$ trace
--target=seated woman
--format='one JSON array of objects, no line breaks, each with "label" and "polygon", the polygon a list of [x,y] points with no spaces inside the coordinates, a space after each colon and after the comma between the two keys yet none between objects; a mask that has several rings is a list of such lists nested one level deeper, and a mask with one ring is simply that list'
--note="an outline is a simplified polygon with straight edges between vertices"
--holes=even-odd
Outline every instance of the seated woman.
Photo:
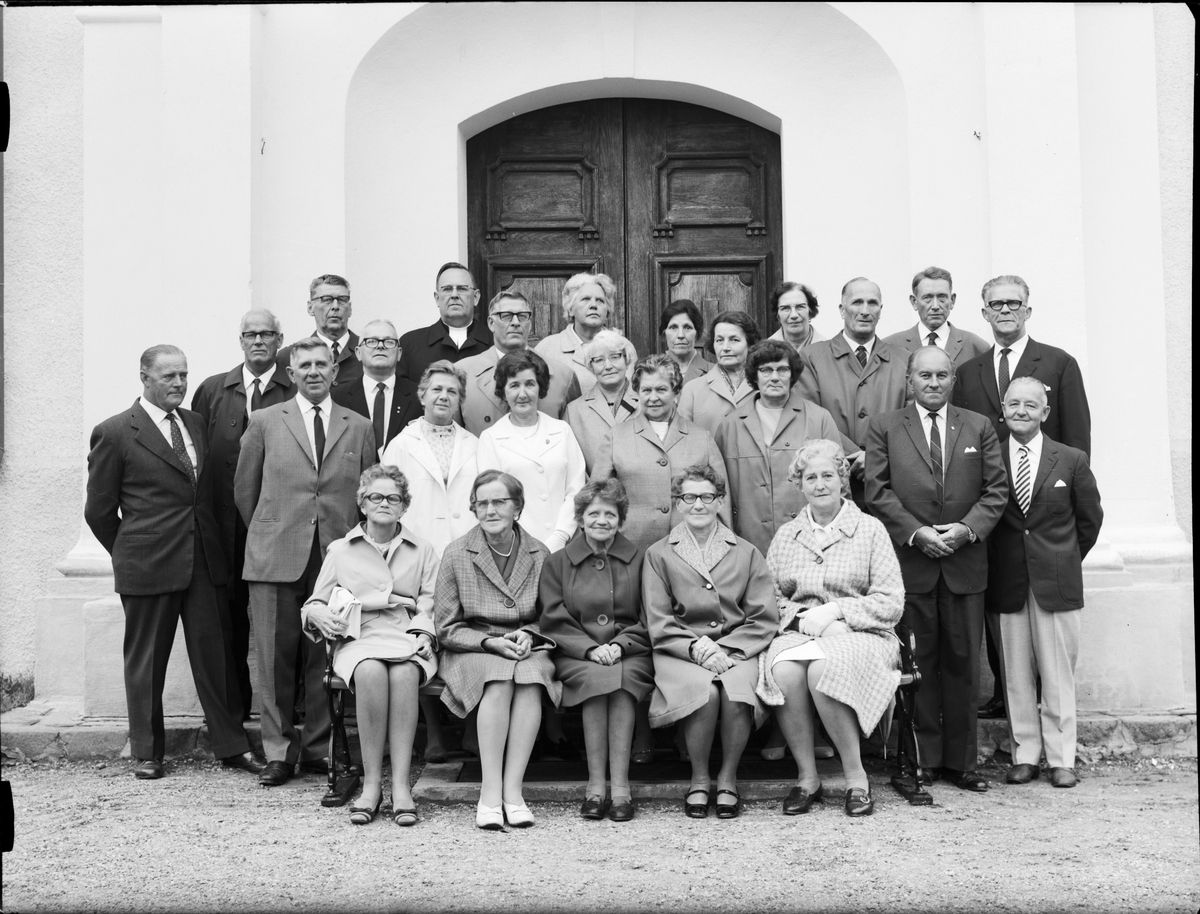
[{"label": "seated woman", "polygon": [[438,636],[443,648],[441,675],[445,685],[441,700],[461,719],[478,706],[478,739],[482,778],[476,825],[485,829],[503,829],[505,818],[512,827],[532,826],[535,820],[522,798],[523,777],[540,726],[542,694],[547,694],[556,707],[562,693],[549,652],[556,644],[538,631],[536,602],[541,569],[549,553],[541,542],[522,530],[517,521],[525,505],[524,490],[518,479],[496,469],[481,471],[472,488],[470,506],[480,524],[445,549],[437,581],[434,613]]},{"label": "seated woman", "polygon": [[[411,501],[405,477],[395,466],[375,465],[362,473],[356,500],[367,520],[329,547],[312,595],[301,611],[304,628],[311,636],[313,630],[334,641],[333,671],[355,691],[364,774],[363,790],[349,817],[354,825],[370,824],[382,803],[382,769],[385,740],[390,751],[393,822],[401,826],[412,826],[419,820],[409,785],[411,756],[418,717],[418,688],[437,672],[435,631],[432,616],[438,559],[432,546],[399,523]],[[361,604],[358,635],[347,641],[356,613],[345,611],[350,597]]]},{"label": "seated woman", "polygon": [[[648,635],[641,607],[642,552],[619,532],[630,504],[621,482],[609,479],[590,482],[575,497],[575,517],[581,528],[564,549],[551,555],[543,567],[539,596],[541,633],[556,640],[555,668],[563,686],[563,706],[581,705],[589,776],[581,817],[629,821],[635,814],[628,777],[637,702],[649,695],[654,683]],[[611,808],[605,798],[606,762],[612,774]]]},{"label": "seated woman", "polygon": [[681,720],[692,769],[691,783],[683,805],[686,816],[705,818],[710,791],[709,756],[719,718],[721,729],[722,759],[717,778],[716,814],[721,818],[734,818],[741,812],[735,772],[753,725],[761,725],[766,713],[753,688],[758,677],[757,655],[768,647],[777,627],[778,615],[769,573],[761,553],[716,519],[725,493],[724,480],[710,465],[688,467],[672,481],[672,494],[684,521],[648,549],[643,569],[643,602],[653,650],[655,688],[650,708],[650,725],[660,727]]},{"label": "seated woman", "polygon": [[843,493],[849,477],[849,464],[840,445],[827,439],[809,442],[798,451],[789,476],[800,486],[808,504],[798,517],[779,528],[767,556],[779,606],[779,633],[760,660],[759,695],[771,706],[799,768],[798,782],[783,802],[784,815],[799,815],[824,798],[814,756],[814,706],[840,755],[847,788],[844,806],[847,816],[870,815],[875,806],[860,754],[860,735],[871,733],[885,711],[899,683],[899,647],[893,628],[904,613],[904,588],[899,565],[889,536],[880,521],[862,513]]}]

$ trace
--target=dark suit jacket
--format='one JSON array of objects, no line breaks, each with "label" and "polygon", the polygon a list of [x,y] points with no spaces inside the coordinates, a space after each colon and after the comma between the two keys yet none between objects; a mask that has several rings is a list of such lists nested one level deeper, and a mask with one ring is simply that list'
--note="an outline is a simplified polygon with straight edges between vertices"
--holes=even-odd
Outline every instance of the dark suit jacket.
[{"label": "dark suit jacket", "polygon": [[[246,411],[247,394],[244,387],[243,366],[239,365],[226,373],[213,375],[202,382],[193,395],[192,408],[204,421],[213,465],[213,509],[231,564],[235,558],[232,553],[238,516],[234,495],[234,484],[241,439],[248,422]],[[263,409],[291,398],[295,394],[288,374],[277,367],[262,394]]]},{"label": "dark suit jacket", "polygon": [[[1063,350],[1030,339],[1021,358],[1011,372],[1011,377],[1033,377],[1043,382],[1051,410],[1042,427],[1042,432],[1055,440],[1081,450],[1090,456],[1090,412],[1080,369],[1075,359]],[[993,360],[995,346],[966,363],[958,371],[953,396],[954,405],[985,415],[991,420],[1001,442],[1007,442],[1009,433],[1003,419]]]},{"label": "dark suit jacket", "polygon": [[425,370],[432,362],[444,359],[453,363],[467,357],[480,354],[493,346],[493,335],[485,321],[474,320],[468,329],[466,341],[461,349],[455,346],[444,323],[439,319],[428,327],[411,330],[400,337],[401,356],[396,369],[397,377],[406,379],[417,384]]},{"label": "dark suit jacket", "polygon": [[1007,443],[1002,448],[1011,497],[999,522],[988,541],[989,578],[985,601],[986,610],[1003,613],[1020,611],[1031,588],[1041,608],[1051,612],[1083,608],[1082,561],[1097,540],[1103,516],[1097,484],[1083,451],[1054,441],[1043,434],[1041,457],[1033,484],[1028,517],[1023,515],[1012,489],[1013,472]]},{"label": "dark suit jacket", "polygon": [[[392,409],[385,428],[385,441],[380,444],[380,451],[409,423],[423,414],[423,408],[418,397],[416,384],[404,379],[396,377],[392,400]],[[370,421],[370,413],[362,380],[356,383],[337,387],[331,393],[334,402],[344,406]]]},{"label": "dark suit jacket", "polygon": [[[936,587],[940,572],[953,594],[983,593],[987,584],[987,555],[985,541],[997,523],[1007,501],[1008,491],[999,441],[986,417],[950,406],[947,415],[948,429],[943,429],[944,499],[938,502],[930,452],[915,405],[870,419],[865,461],[865,492],[870,511],[883,522],[896,546],[906,590],[911,593],[927,593]],[[961,522],[971,528],[977,538],[943,559],[929,558],[918,547],[905,545],[920,526]]]},{"label": "dark suit jacket", "polygon": [[194,538],[198,529],[213,585],[220,586],[228,583],[228,567],[211,507],[212,463],[201,418],[189,410],[177,409],[194,443],[197,457],[197,486],[193,488],[188,472],[144,408],[136,399],[132,407],[98,424],[91,434],[85,516],[88,526],[112,557],[116,592],[125,595],[151,595],[186,590],[193,576]]},{"label": "dark suit jacket", "polygon": [[[361,379],[363,372],[362,366],[355,353],[360,338],[353,331],[349,331],[349,338],[346,347],[340,351],[337,360],[338,372],[333,382],[333,390],[352,381]],[[277,356],[277,369],[282,369],[286,372],[286,368],[290,366],[290,354],[293,346],[287,346],[280,350]],[[317,337],[315,331],[309,337]]]},{"label": "dark suit jacket", "polygon": [[[947,334],[945,351],[957,368],[988,349],[988,343],[976,334],[957,328],[948,321],[938,332]],[[912,327],[888,336],[884,341],[894,347],[910,353],[926,345],[926,341],[921,336],[922,326],[918,323]]]}]

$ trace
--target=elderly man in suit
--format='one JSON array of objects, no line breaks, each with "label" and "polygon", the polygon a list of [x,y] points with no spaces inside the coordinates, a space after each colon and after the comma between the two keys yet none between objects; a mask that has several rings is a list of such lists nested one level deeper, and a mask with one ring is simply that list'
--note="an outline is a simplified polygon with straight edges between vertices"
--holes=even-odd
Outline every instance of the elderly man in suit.
[{"label": "elderly man in suit", "polygon": [[798,386],[801,395],[829,412],[838,428],[843,449],[851,464],[851,496],[860,507],[865,507],[863,475],[868,423],[871,417],[904,407],[907,387],[904,352],[878,338],[875,331],[882,311],[882,297],[878,285],[866,278],[860,277],[848,281],[842,289],[839,309],[845,328],[830,340],[812,343],[800,353],[804,366]]},{"label": "elderly man in suit", "polygon": [[[1044,748],[1053,787],[1075,787],[1076,711],[1074,678],[1084,600],[1082,562],[1096,541],[1103,517],[1097,485],[1084,451],[1053,441],[1040,431],[1051,409],[1041,380],[1023,377],[1009,383],[1003,405],[1005,424],[1011,434],[1003,450],[1011,497],[988,543],[988,584],[985,610],[1000,623],[1004,685],[1014,763],[1007,773],[1007,783],[1024,784],[1039,776],[1039,763]],[[1036,682],[1041,677],[1040,719]]]},{"label": "elderly man in suit", "polygon": [[[333,389],[362,378],[363,368],[356,355],[359,341],[358,336],[348,327],[352,312],[350,285],[346,279],[335,274],[322,274],[311,281],[307,311],[314,319],[316,326],[311,338],[323,341],[330,349],[337,370],[333,383]],[[291,364],[291,347],[286,347],[279,351],[277,359],[279,370],[286,371]]]},{"label": "elderly man in suit", "polygon": [[417,384],[397,376],[396,368],[401,352],[396,328],[389,320],[375,320],[365,326],[356,350],[356,355],[363,369],[363,376],[359,382],[340,385],[332,390],[333,401],[350,409],[371,422],[377,445],[377,454],[381,454],[388,443],[411,421],[420,417],[423,411],[417,392]]},{"label": "elderly man in suit", "polygon": [[444,360],[456,363],[462,359],[485,352],[493,345],[492,333],[486,323],[475,319],[480,294],[472,276],[465,266],[455,261],[440,266],[435,278],[434,302],[439,312],[439,319],[429,326],[408,331],[400,339],[401,356],[396,371],[396,376],[418,384],[427,367],[435,361]]},{"label": "elderly man in suit", "polygon": [[143,352],[139,369],[144,393],[131,407],[97,425],[91,435],[85,520],[112,558],[115,586],[125,613],[123,656],[131,754],[138,760],[134,773],[138,779],[162,778],[165,740],[162,699],[167,666],[178,622],[182,620],[190,665],[214,752],[227,766],[259,773],[264,764],[252,751],[240,721],[241,699],[226,635],[228,566],[211,508],[212,462],[200,416],[179,408],[187,391],[187,356],[176,346],[158,345]]},{"label": "elderly man in suit", "polygon": [[[468,393],[460,407],[463,427],[477,437],[507,412],[507,405],[496,398],[494,376],[496,364],[504,354],[527,349],[533,314],[530,304],[522,293],[515,291],[501,291],[495,295],[489,304],[488,325],[493,334],[493,346],[485,352],[462,360],[459,365],[467,375]],[[559,360],[547,358],[546,362],[550,370],[550,383],[547,395],[539,401],[538,410],[557,419],[563,419],[568,404],[580,396],[580,385],[573,369]]]},{"label": "elderly man in suit", "polygon": [[872,418],[868,432],[866,488],[870,511],[884,523],[896,547],[906,590],[904,620],[916,638],[916,660],[923,677],[917,697],[917,735],[922,764],[964,790],[986,791],[989,783],[976,773],[977,747],[975,685],[978,679],[987,574],[986,539],[1000,518],[1008,497],[1000,445],[987,418],[949,405],[955,372],[949,356],[938,347],[925,347],[910,355],[908,371],[914,402],[907,407]]},{"label": "elderly man in suit", "polygon": [[945,351],[958,370],[967,361],[987,351],[989,345],[981,337],[956,327],[948,321],[957,296],[953,291],[951,274],[942,268],[931,266],[913,276],[910,303],[918,316],[918,322],[913,328],[887,336],[884,341],[897,348],[911,352],[929,344]]},{"label": "elderly man in suit", "polygon": [[[235,481],[236,504],[248,529],[243,573],[249,584],[251,611],[259,663],[258,689],[264,750],[268,761],[259,781],[266,786],[282,785],[293,775],[296,764],[321,771],[330,724],[323,688],[324,642],[302,638],[300,608],[312,592],[327,548],[358,522],[356,495],[360,473],[377,462],[374,434],[369,421],[333,401],[329,394],[337,368],[325,341],[308,337],[292,345],[288,372],[298,392],[295,398],[253,414],[242,441]],[[302,649],[306,715],[302,735],[291,722],[296,688],[295,665]]]}]

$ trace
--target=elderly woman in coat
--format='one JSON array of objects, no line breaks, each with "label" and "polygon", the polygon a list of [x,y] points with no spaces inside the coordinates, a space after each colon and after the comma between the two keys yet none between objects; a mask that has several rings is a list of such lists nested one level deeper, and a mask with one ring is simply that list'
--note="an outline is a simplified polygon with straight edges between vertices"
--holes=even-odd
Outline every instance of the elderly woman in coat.
[{"label": "elderly woman in coat", "polygon": [[[611,325],[616,301],[616,288],[610,277],[602,273],[579,273],[570,277],[564,285],[562,293],[562,312],[567,325],[560,333],[545,336],[534,349],[545,358],[557,360],[570,365],[575,371],[582,393],[586,394],[598,381],[588,362],[585,347],[599,331]],[[637,360],[637,353],[631,342],[624,340],[627,368]]]},{"label": "elderly woman in coat", "polygon": [[517,521],[524,507],[524,490],[519,480],[498,470],[484,470],[473,483],[470,505],[480,524],[446,548],[438,575],[434,611],[438,636],[443,648],[441,675],[445,685],[441,700],[460,718],[478,706],[478,736],[482,778],[476,825],[485,829],[502,829],[506,819],[512,827],[528,827],[535,822],[522,797],[523,776],[540,726],[543,693],[557,706],[562,696],[549,652],[556,644],[541,634],[538,624],[537,595],[541,569],[549,553],[541,542],[523,531]]},{"label": "elderly woman in coat", "polygon": [[[620,533],[630,503],[620,481],[609,479],[590,482],[574,499],[580,529],[564,549],[552,555],[544,565],[540,584],[541,632],[556,641],[555,666],[563,687],[563,706],[581,705],[588,766],[588,782],[580,816],[589,819],[631,820],[634,815],[629,778],[636,703],[649,695],[653,685],[653,669],[641,598],[642,552]],[[606,764],[611,772],[611,806],[605,795]]]},{"label": "elderly woman in coat", "polygon": [[676,361],[680,368],[684,384],[703,376],[713,367],[713,363],[706,360],[696,345],[698,340],[703,340],[704,330],[704,320],[699,308],[689,299],[679,299],[669,303],[660,316],[658,329],[663,345],[663,352]]},{"label": "elderly woman in coat", "polygon": [[824,797],[813,753],[814,707],[839,752],[847,787],[843,809],[850,816],[870,815],[875,806],[860,754],[860,735],[871,733],[887,708],[899,682],[899,648],[893,628],[903,614],[905,593],[900,568],[889,535],[879,521],[862,513],[844,494],[850,466],[837,439],[810,442],[798,451],[791,476],[801,488],[808,504],[798,517],[778,530],[767,557],[779,608],[778,635],[760,659],[759,696],[775,708],[776,716],[799,767],[798,781],[783,803],[784,815],[801,814]]},{"label": "elderly woman in coat", "polygon": [[629,376],[632,364],[628,359],[627,340],[618,331],[605,329],[599,332],[584,348],[584,357],[595,377],[597,383],[581,397],[568,404],[566,418],[583,453],[588,474],[593,472],[595,461],[605,437],[612,428],[630,419],[637,411],[638,399]]},{"label": "elderly woman in coat", "polygon": [[367,519],[329,547],[312,595],[300,611],[305,632],[315,639],[317,633],[335,643],[332,670],[355,691],[364,774],[363,791],[350,812],[351,824],[364,825],[374,820],[382,802],[382,771],[385,742],[390,748],[393,821],[400,826],[412,826],[419,820],[409,786],[410,762],[418,714],[418,687],[437,673],[437,642],[432,615],[438,559],[433,547],[399,522],[411,503],[406,477],[395,466],[375,465],[362,472],[356,501]]},{"label": "elderly woman in coat", "polygon": [[681,721],[692,767],[691,784],[683,802],[686,816],[705,818],[711,791],[709,757],[717,725],[720,720],[722,756],[716,783],[716,811],[718,818],[734,818],[741,812],[735,772],[753,725],[762,723],[766,712],[755,691],[759,654],[768,647],[777,628],[778,613],[767,566],[759,550],[718,522],[717,513],[725,492],[724,481],[710,465],[688,467],[673,481],[672,493],[684,521],[647,551],[643,571],[643,602],[653,650],[655,689],[650,708],[650,723],[658,727]]},{"label": "elderly woman in coat", "polygon": [[751,397],[754,392],[746,380],[746,361],[749,350],[760,340],[760,331],[752,316],[743,311],[722,311],[714,317],[706,348],[715,354],[716,365],[705,375],[684,385],[679,401],[679,412],[692,423],[714,434],[723,418]]}]

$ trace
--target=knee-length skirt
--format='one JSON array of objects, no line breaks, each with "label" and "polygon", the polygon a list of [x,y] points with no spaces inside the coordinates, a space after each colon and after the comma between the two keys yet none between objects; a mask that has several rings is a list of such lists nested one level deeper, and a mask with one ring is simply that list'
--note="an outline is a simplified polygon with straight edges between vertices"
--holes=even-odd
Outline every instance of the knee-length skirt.
[{"label": "knee-length skirt", "polygon": [[731,700],[752,706],[756,728],[766,720],[766,709],[754,690],[759,676],[757,657],[735,661],[731,668],[719,676],[689,660],[683,660],[663,652],[653,651],[655,690],[650,704],[649,717],[651,727],[664,727],[690,715],[704,706],[709,701],[709,686],[714,680],[720,683]]},{"label": "knee-length skirt", "polygon": [[428,683],[438,670],[436,655],[430,659],[420,657],[415,654],[417,643],[415,634],[406,631],[408,615],[404,609],[391,609],[377,611],[363,610],[361,616],[360,636],[355,639],[338,642],[335,647],[332,664],[334,673],[354,689],[353,674],[360,661],[374,659],[391,662],[414,661],[422,671],[421,685]]},{"label": "knee-length skirt", "polygon": [[440,699],[457,717],[464,718],[476,707],[482,696],[486,683],[490,681],[513,681],[519,684],[541,684],[557,708],[561,703],[562,685],[555,677],[555,666],[548,650],[535,650],[530,656],[519,661],[511,660],[489,652],[461,652],[444,651],[441,656],[440,667],[441,677],[445,685]]},{"label": "knee-length skirt", "polygon": [[562,705],[569,707],[580,704],[591,698],[609,694],[622,689],[632,694],[637,702],[646,697],[654,687],[654,667],[650,655],[644,654],[625,658],[609,666],[586,660],[578,660],[560,655],[555,657],[554,662],[557,676],[563,687]]}]

